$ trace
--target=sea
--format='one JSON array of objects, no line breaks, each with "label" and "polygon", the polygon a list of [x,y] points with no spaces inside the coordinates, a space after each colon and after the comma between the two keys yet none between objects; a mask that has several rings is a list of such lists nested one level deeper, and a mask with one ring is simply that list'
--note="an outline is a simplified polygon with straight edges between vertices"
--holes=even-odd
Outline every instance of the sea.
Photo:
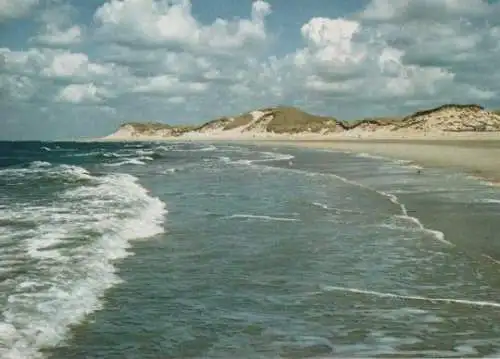
[{"label": "sea", "polygon": [[0,147],[0,358],[5,359],[116,359],[215,358],[454,357],[499,357],[500,349],[500,189],[483,180],[446,169],[422,168],[412,163],[361,154],[279,146],[218,143],[131,142],[127,143],[1,142]]}]

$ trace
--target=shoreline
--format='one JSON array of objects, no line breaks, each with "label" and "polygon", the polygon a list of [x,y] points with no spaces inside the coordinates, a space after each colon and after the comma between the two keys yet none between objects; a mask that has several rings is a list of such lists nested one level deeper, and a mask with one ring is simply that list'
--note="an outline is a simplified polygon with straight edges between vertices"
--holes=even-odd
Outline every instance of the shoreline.
[{"label": "shoreline", "polygon": [[450,139],[443,140],[435,139],[426,141],[422,140],[404,139],[384,140],[380,139],[372,140],[352,140],[344,141],[340,140],[294,141],[254,141],[254,145],[264,145],[283,146],[335,150],[369,154],[395,160],[406,160],[425,167],[433,167],[448,168],[490,181],[493,184],[500,184],[500,138],[487,140],[470,138],[454,141]]},{"label": "shoreline", "polygon": [[436,133],[424,135],[394,136],[387,136],[381,133],[364,133],[361,137],[347,136],[343,134],[323,135],[312,134],[282,135],[240,136],[216,136],[208,134],[196,136],[162,137],[145,136],[141,137],[103,138],[93,140],[100,142],[164,142],[177,143],[181,142],[218,143],[237,143],[264,146],[282,146],[312,148],[353,152],[379,156],[397,160],[407,160],[426,167],[435,167],[448,168],[490,181],[494,183],[500,183],[500,132],[488,132],[478,133],[464,132],[460,133]]}]

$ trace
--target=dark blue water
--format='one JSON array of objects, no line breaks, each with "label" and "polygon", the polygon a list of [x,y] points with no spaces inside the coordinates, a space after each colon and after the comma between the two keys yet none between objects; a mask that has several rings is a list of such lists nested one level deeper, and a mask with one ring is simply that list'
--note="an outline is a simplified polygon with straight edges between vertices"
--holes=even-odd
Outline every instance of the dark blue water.
[{"label": "dark blue water", "polygon": [[488,184],[464,175],[435,169],[424,169],[419,176],[412,164],[353,154],[286,148],[268,148],[228,144],[134,143],[0,143],[0,358],[289,358],[351,356],[366,357],[462,357],[500,354],[500,293],[498,219],[500,192]]}]

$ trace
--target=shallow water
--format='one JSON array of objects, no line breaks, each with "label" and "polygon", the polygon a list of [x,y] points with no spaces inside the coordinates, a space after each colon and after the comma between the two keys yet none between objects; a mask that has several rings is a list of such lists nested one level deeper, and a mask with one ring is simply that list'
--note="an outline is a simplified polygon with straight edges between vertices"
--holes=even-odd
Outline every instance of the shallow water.
[{"label": "shallow water", "polygon": [[292,358],[345,356],[386,357],[443,357],[496,356],[500,351],[500,300],[500,244],[496,239],[500,225],[495,217],[500,207],[500,191],[480,180],[443,170],[417,168],[410,163],[337,152],[227,145],[144,143],[122,144],[30,143],[3,143],[0,176],[0,293],[0,357],[5,358],[235,358]]}]

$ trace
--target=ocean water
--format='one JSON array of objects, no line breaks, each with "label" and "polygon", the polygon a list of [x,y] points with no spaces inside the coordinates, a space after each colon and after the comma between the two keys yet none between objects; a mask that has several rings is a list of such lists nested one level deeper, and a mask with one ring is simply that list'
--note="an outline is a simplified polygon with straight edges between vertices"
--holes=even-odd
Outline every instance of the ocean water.
[{"label": "ocean water", "polygon": [[500,355],[500,190],[479,179],[441,169],[418,168],[410,163],[357,154],[314,150],[199,143],[24,143],[0,143],[0,358],[74,358],[268,358],[393,357],[471,357]]}]

